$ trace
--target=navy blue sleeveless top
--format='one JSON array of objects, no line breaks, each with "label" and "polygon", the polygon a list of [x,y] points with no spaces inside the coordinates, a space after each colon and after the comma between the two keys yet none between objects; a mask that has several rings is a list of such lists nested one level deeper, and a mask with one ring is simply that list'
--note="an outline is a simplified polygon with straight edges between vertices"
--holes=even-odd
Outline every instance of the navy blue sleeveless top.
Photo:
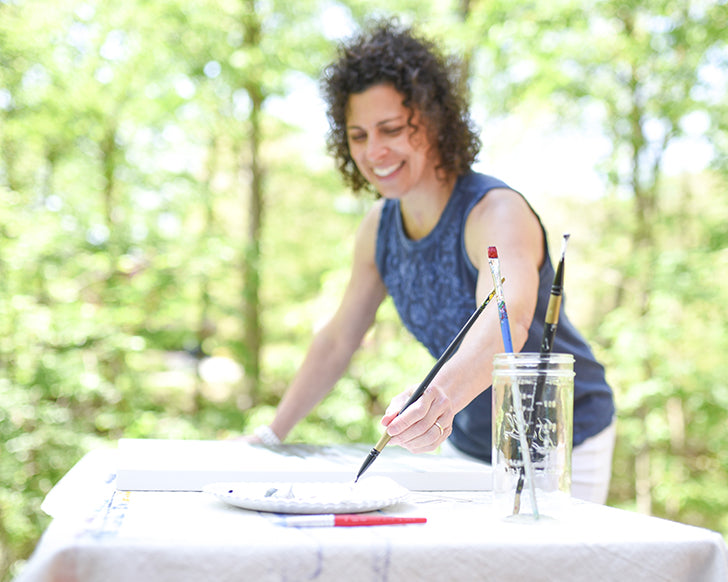
[{"label": "navy blue sleeveless top", "polygon": [[[478,272],[467,255],[464,238],[466,220],[473,207],[493,188],[510,188],[498,179],[478,173],[470,173],[459,177],[449,200],[435,228],[425,237],[414,242],[405,234],[398,200],[386,200],[382,209],[376,244],[376,263],[384,283],[405,326],[428,350],[435,359],[440,356],[477,307],[475,292]],[[563,298],[553,352],[573,354],[575,360],[573,444],[577,445],[607,427],[611,422],[615,411],[611,390],[605,379],[604,369],[596,360],[589,346],[565,314],[565,302]],[[487,462],[491,461],[491,390],[485,390],[455,416],[450,441],[461,451]],[[540,279],[536,311],[522,352],[539,352],[550,291],[554,275],[543,225],[536,214],[542,227],[545,257],[539,272]]]}]

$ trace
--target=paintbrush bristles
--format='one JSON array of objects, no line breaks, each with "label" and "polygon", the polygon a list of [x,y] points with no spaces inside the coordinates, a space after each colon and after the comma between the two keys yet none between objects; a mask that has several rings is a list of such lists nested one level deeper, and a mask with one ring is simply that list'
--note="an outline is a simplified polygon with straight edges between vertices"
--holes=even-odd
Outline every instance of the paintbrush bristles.
[{"label": "paintbrush bristles", "polygon": [[563,235],[561,251],[561,256],[560,260],[562,261],[564,260],[567,244],[570,237],[570,234],[567,233]]}]

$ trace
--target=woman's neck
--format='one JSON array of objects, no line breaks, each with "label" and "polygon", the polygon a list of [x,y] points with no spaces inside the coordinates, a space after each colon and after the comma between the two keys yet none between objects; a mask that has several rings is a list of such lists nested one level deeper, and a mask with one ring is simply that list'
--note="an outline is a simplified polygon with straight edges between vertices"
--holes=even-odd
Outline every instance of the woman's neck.
[{"label": "woman's neck", "polygon": [[428,191],[413,192],[402,198],[400,204],[404,230],[408,237],[413,240],[420,240],[429,234],[436,226],[452,194],[456,180],[456,177],[449,177],[444,180],[437,180],[434,187]]}]

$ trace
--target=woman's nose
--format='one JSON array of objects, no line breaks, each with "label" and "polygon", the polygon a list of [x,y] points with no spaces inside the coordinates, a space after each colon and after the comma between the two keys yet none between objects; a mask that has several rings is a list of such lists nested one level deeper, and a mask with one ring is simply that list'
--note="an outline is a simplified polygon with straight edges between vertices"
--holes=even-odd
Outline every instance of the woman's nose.
[{"label": "woman's nose", "polygon": [[366,152],[367,159],[371,161],[376,161],[382,158],[387,152],[387,148],[383,140],[373,136],[367,141]]}]

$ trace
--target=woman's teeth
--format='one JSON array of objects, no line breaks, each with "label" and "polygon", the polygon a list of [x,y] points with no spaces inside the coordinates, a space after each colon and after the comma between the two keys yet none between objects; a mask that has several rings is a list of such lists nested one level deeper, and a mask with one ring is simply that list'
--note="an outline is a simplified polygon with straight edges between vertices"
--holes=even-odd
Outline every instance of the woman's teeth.
[{"label": "woman's teeth", "polygon": [[385,177],[391,174],[399,168],[400,164],[396,164],[387,167],[379,168],[373,168],[373,172],[376,176],[381,177]]}]

